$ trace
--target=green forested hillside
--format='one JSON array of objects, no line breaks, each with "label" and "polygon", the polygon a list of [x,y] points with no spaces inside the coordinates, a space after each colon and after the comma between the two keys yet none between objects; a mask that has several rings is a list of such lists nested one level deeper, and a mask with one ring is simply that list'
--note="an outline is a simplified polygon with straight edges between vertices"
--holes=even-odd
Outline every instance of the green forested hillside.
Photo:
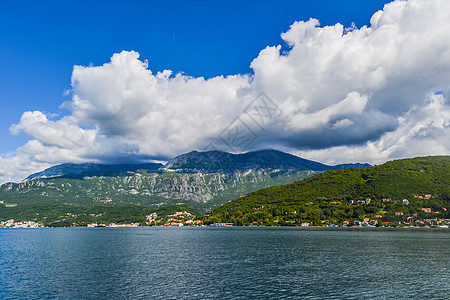
[{"label": "green forested hillside", "polygon": [[437,156],[398,160],[389,162],[382,165],[363,169],[349,169],[328,171],[292,184],[268,188],[248,194],[220,207],[213,211],[206,221],[210,223],[221,222],[232,222],[236,225],[247,225],[256,222],[260,225],[298,225],[304,223],[310,223],[314,225],[334,224],[341,225],[346,221],[351,225],[359,221],[374,224],[408,224],[413,225],[427,223],[431,219],[442,219],[450,217],[448,209],[450,198],[450,156]]}]

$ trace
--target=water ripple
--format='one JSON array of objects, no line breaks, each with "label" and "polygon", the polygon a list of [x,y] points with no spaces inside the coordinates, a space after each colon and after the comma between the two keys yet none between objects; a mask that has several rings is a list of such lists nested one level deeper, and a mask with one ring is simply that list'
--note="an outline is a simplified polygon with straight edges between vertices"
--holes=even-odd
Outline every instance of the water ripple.
[{"label": "water ripple", "polygon": [[446,299],[450,293],[450,232],[435,230],[368,230],[331,230],[276,228],[152,228],[88,229],[71,229],[0,230],[0,299],[249,299],[408,299],[415,298]]}]

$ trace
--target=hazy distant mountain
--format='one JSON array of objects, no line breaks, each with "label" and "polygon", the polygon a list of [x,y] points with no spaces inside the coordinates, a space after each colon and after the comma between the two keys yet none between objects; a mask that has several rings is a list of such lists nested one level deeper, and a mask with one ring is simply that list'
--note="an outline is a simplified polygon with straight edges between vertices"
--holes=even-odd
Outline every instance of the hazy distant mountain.
[{"label": "hazy distant mountain", "polygon": [[126,164],[108,165],[92,163],[85,163],[79,164],[69,163],[65,163],[45,169],[44,171],[38,172],[30,175],[24,180],[30,180],[36,178],[49,178],[53,177],[76,178],[80,179],[84,177],[101,176],[115,176],[126,175],[127,172],[134,172],[138,170],[155,171],[162,167],[163,165],[159,163],[133,164]]}]

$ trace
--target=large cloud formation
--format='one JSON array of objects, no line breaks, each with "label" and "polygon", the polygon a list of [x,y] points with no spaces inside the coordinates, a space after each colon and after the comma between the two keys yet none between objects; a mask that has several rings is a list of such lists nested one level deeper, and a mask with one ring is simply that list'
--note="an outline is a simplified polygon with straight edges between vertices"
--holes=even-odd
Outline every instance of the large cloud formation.
[{"label": "large cloud formation", "polygon": [[294,23],[282,37],[290,50],[281,52],[281,46],[270,46],[262,50],[251,64],[253,74],[204,79],[175,74],[168,70],[153,74],[146,61],[140,60],[137,52],[125,51],[113,55],[110,62],[100,66],[75,66],[72,75],[72,100],[61,105],[70,111],[70,115],[56,120],[38,111],[23,113],[19,123],[11,126],[11,133],[29,137],[29,142],[15,152],[0,158],[0,183],[9,180],[20,180],[31,172],[57,163],[90,161],[105,162],[135,162],[153,159],[160,160],[194,149],[200,150],[215,148],[227,151],[242,151],[269,147],[293,152],[304,157],[330,163],[357,161],[380,163],[390,159],[421,155],[448,154],[450,149],[450,104],[447,98],[450,84],[450,0],[397,0],[387,5],[372,16],[370,26],[345,28],[340,24],[322,27],[316,19]]}]

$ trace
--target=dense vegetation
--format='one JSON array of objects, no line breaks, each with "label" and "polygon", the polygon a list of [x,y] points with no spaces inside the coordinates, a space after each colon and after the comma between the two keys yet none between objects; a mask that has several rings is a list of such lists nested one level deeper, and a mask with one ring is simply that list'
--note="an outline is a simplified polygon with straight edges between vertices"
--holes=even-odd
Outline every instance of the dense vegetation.
[{"label": "dense vegetation", "polygon": [[18,221],[35,221],[49,227],[57,227],[86,226],[93,223],[102,224],[111,224],[109,223],[124,224],[136,223],[145,224],[146,216],[154,212],[163,219],[172,214],[178,211],[186,211],[197,216],[201,216],[197,212],[183,205],[175,205],[163,207],[148,207],[136,205],[110,206],[85,206],[62,204],[46,204],[26,203],[11,207],[6,207],[0,204],[0,221],[5,221],[11,219]]},{"label": "dense vegetation", "polygon": [[63,177],[49,178],[37,178],[19,183],[6,183],[0,186],[0,201],[10,204],[56,204],[62,204],[66,203],[83,206],[100,206],[104,205],[115,206],[130,205],[128,204],[148,206],[184,204],[198,211],[203,212],[213,209],[238,197],[266,187],[291,183],[318,173],[313,171],[283,170],[268,170],[254,169],[238,171],[231,173],[177,173],[173,172],[157,173],[148,172],[143,170],[133,172],[120,176],[98,176],[79,178],[80,179]]},{"label": "dense vegetation", "polygon": [[314,225],[334,224],[338,225],[347,224],[352,225],[367,218],[371,224],[423,224],[422,220],[450,217],[448,209],[450,200],[450,156],[438,156],[399,160],[388,162],[382,165],[363,169],[349,169],[328,171],[295,183],[281,186],[267,188],[237,199],[214,210],[206,220],[206,223],[231,222],[237,225],[299,225],[303,223]]},{"label": "dense vegetation", "polygon": [[[320,226],[325,225],[436,225],[450,218],[450,169],[450,156],[439,156],[399,160],[386,163],[379,166],[362,169],[348,169],[328,171],[291,184],[267,188],[248,194],[218,208],[204,218],[205,224],[218,223],[232,223],[236,225],[298,225],[307,224]],[[148,182],[152,182],[151,176],[161,176],[142,171],[132,175],[123,177],[93,177],[85,179],[56,178],[52,179],[35,179],[21,184],[6,184],[1,187],[0,221],[12,219],[19,221],[35,221],[48,226],[85,226],[92,223],[115,224],[145,223],[145,216],[155,212],[158,216],[158,222],[167,222],[175,212],[186,211],[200,218],[200,215],[185,205],[154,206],[159,199],[153,199],[153,203],[139,203],[140,197],[150,202]],[[188,174],[166,173],[161,178],[167,185],[163,193],[176,187],[194,188],[192,194],[214,177],[222,184],[214,189],[215,197],[222,197],[230,193],[236,195],[242,194],[242,187],[267,183],[272,179],[281,181],[313,174],[299,171],[280,170],[266,173],[263,181],[253,173],[249,173],[227,183],[217,174]]]}]

